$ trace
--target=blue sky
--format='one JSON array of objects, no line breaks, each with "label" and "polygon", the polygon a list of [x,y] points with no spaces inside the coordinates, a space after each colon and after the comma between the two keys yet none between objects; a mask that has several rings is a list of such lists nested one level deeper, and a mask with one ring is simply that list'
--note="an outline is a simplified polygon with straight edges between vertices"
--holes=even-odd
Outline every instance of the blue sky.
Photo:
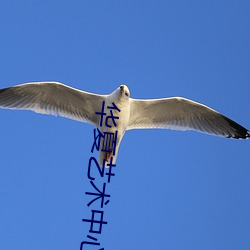
[{"label": "blue sky", "polygon": [[[45,1],[14,0],[0,2],[0,88],[32,81],[57,81],[94,93],[109,94],[123,82],[130,88],[132,98],[156,98],[174,96],[182,96],[206,104],[250,129],[249,98],[249,87],[250,49],[249,45],[250,1],[108,1]],[[105,249],[148,249],[171,250],[250,249],[250,192],[249,141],[224,139],[199,133],[161,130],[136,130],[126,133],[120,148],[115,176],[107,188],[110,195],[110,203],[104,208],[106,224],[98,240]],[[42,115],[26,111],[0,110],[1,131],[0,150],[0,249],[62,249],[79,249],[80,242],[87,239],[89,224],[81,221],[91,217],[91,209],[86,206],[90,199],[84,194],[92,189],[87,176],[88,159],[92,156],[90,151],[93,141],[93,129],[90,125],[58,117]]]}]

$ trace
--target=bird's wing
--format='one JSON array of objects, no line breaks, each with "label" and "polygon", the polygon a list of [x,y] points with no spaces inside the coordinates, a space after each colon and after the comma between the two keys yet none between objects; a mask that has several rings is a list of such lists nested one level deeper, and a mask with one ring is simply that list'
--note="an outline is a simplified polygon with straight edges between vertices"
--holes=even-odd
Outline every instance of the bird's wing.
[{"label": "bird's wing", "polygon": [[216,111],[202,104],[180,97],[175,97],[171,98],[157,99],[147,100],[131,99],[130,118],[129,124],[127,129],[161,128],[179,130],[193,130],[225,137],[244,138],[250,137],[250,132],[240,125],[228,118],[220,114]]},{"label": "bird's wing", "polygon": [[75,89],[57,82],[35,82],[33,83],[27,83],[4,89],[0,89],[0,108],[27,110],[31,110],[40,113],[45,114],[58,115],[80,121],[90,123],[94,125],[98,123],[95,113],[102,107],[102,103],[107,96],[94,94]]}]

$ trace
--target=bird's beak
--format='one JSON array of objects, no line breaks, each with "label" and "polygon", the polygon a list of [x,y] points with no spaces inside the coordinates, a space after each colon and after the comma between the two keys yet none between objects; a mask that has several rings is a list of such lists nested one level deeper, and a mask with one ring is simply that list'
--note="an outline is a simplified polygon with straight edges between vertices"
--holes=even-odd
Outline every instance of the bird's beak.
[{"label": "bird's beak", "polygon": [[124,91],[124,85],[120,85],[121,92],[123,93]]}]

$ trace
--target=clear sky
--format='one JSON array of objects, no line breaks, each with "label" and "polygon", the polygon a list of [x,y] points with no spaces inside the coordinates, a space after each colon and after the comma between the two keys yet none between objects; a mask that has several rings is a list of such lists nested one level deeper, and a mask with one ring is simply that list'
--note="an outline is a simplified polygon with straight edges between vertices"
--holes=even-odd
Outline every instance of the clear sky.
[{"label": "clear sky", "polygon": [[[153,98],[181,96],[203,103],[217,110],[246,127],[250,128],[249,97],[250,39],[250,2],[241,0],[183,1],[134,1],[106,0],[50,1],[13,0],[0,2],[0,88],[32,81],[58,81],[86,91],[103,94],[109,94],[122,83],[127,84],[133,98]],[[164,130],[134,130],[126,133],[120,148],[115,175],[106,189],[111,196],[109,204],[104,207],[104,218],[109,224],[103,225],[102,234],[97,237],[102,247],[85,249],[126,250],[150,249],[165,250],[221,250],[250,249],[250,166],[249,161],[250,141],[226,139],[195,132],[184,132]],[[91,208],[86,207],[90,199],[84,193],[93,191],[87,176],[88,159],[92,156],[90,151],[93,141],[93,126],[63,118],[38,114],[28,111],[0,110],[1,131],[0,150],[0,249],[10,250],[17,249],[35,250],[54,249],[66,250],[79,248],[81,241],[86,240],[90,225],[82,220],[91,218]],[[92,209],[98,209],[97,203]]]}]

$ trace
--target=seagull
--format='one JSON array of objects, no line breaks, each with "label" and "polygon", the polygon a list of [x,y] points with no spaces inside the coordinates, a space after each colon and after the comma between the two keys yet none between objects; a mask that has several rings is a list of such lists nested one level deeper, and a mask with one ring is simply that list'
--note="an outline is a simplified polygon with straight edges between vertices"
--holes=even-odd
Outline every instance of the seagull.
[{"label": "seagull", "polygon": [[[58,82],[32,82],[14,86],[8,88],[0,89],[0,108],[23,110],[31,110],[43,114],[59,115],[68,118],[82,122],[90,123],[100,130],[101,135],[111,133],[114,135],[117,130],[116,139],[116,146],[112,146],[111,152],[99,151],[98,163],[108,167],[116,162],[119,146],[124,135],[127,130],[138,129],[154,129],[152,128],[179,130],[193,130],[214,135],[228,138],[245,139],[250,137],[250,131],[232,120],[205,105],[182,97],[176,97],[156,99],[136,99],[130,98],[130,91],[126,85],[120,85],[115,91],[108,95],[103,95],[91,93],[76,89]],[[108,114],[112,111],[113,117],[120,117],[114,121],[114,127],[109,124],[101,124],[102,116],[97,113],[102,109],[105,102],[104,113]],[[103,143],[104,137],[100,136],[100,146]],[[117,107],[109,110],[108,107]]]}]

